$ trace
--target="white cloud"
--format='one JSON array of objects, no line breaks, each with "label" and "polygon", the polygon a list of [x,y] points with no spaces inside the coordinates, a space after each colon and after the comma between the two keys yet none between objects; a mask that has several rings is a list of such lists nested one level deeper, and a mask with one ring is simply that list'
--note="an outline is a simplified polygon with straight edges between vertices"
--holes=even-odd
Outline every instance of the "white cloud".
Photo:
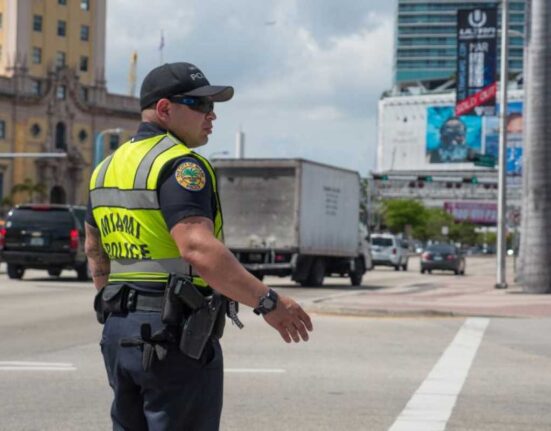
[{"label": "white cloud", "polygon": [[369,9],[371,3],[358,0],[345,0],[351,9],[335,9],[334,2],[292,0],[256,2],[249,0],[214,0],[210,2],[165,0],[155,1],[155,8],[143,0],[119,0],[108,2],[108,85],[111,91],[122,92],[126,90],[130,54],[136,48],[139,54],[139,84],[149,69],[159,64],[160,29],[164,29],[165,39],[164,61],[189,61],[198,65],[213,83],[235,85],[236,95],[232,101],[217,106],[218,119],[215,124],[215,132],[209,144],[202,152],[207,155],[220,150],[233,151],[236,130],[242,125],[247,137],[246,155],[260,157],[302,157],[352,168],[364,174],[375,165],[375,117],[378,97],[391,83],[391,64],[393,44],[392,16],[385,9],[388,2],[379,2],[378,10]]}]

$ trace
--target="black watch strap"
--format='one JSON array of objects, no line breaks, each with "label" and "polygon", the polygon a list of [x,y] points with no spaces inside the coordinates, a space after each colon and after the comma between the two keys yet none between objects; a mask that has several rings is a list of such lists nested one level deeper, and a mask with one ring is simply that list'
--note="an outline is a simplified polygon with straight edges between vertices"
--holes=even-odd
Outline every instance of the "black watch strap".
[{"label": "black watch strap", "polygon": [[273,289],[269,289],[268,293],[264,296],[260,298],[259,302],[257,307],[252,310],[258,315],[264,315],[272,311],[277,307],[278,299],[278,295]]}]

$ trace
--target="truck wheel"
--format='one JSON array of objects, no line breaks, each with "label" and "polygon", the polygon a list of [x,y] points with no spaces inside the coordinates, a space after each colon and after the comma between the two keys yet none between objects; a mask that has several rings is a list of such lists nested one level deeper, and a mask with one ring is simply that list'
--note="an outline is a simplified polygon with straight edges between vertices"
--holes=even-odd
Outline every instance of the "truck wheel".
[{"label": "truck wheel", "polygon": [[403,271],[407,271],[408,269],[408,262],[406,259],[406,262],[402,265],[402,269]]},{"label": "truck wheel", "polygon": [[351,285],[354,286],[360,286],[362,281],[363,276],[365,272],[365,264],[363,258],[358,258],[356,259],[355,260],[355,270],[350,272],[350,277]]},{"label": "truck wheel", "polygon": [[323,258],[316,258],[313,263],[311,269],[310,267],[310,272],[306,280],[306,286],[318,287],[323,285],[323,281],[325,276],[325,262]]},{"label": "truck wheel", "polygon": [[8,277],[11,279],[22,279],[23,276],[25,272],[25,268],[19,265],[9,264],[7,265],[7,269]]},{"label": "truck wheel", "polygon": [[52,269],[48,269],[48,274],[53,277],[59,277],[62,271],[61,268],[50,268]]},{"label": "truck wheel", "polygon": [[399,271],[400,267],[400,265],[395,265],[394,267],[395,271]]},{"label": "truck wheel", "polygon": [[91,278],[87,261],[87,259],[84,263],[75,268],[77,273],[77,279],[80,281],[87,281]]}]

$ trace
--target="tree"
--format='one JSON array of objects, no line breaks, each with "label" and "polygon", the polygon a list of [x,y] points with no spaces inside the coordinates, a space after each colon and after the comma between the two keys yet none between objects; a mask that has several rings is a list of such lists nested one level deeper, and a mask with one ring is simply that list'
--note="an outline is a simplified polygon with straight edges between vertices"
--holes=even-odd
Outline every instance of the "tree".
[{"label": "tree", "polygon": [[34,183],[30,178],[26,178],[23,183],[20,183],[13,186],[12,191],[12,195],[20,193],[28,193],[28,202],[33,202],[34,196],[36,193],[42,198],[45,194],[46,189],[44,184],[40,183]]},{"label": "tree", "polygon": [[522,229],[519,267],[521,271],[518,278],[525,291],[535,293],[551,293],[551,219],[551,144],[551,130],[549,123],[551,116],[551,92],[548,87],[551,80],[551,33],[548,28],[551,17],[551,2],[547,0],[527,0],[527,20],[525,40],[524,97],[524,112],[525,124],[523,140],[524,146],[523,177]]},{"label": "tree", "polygon": [[422,203],[414,200],[402,199],[395,200],[387,200],[383,202],[383,219],[385,224],[392,233],[403,233],[408,225],[413,229],[423,224],[424,220],[425,208]]},{"label": "tree", "polygon": [[423,214],[423,223],[419,224],[414,230],[414,237],[423,241],[433,240],[431,241],[447,242],[450,238],[442,233],[442,227],[448,226],[450,233],[455,222],[453,216],[442,209],[438,208],[427,208]]},{"label": "tree", "polygon": [[449,236],[452,241],[461,243],[463,245],[475,245],[477,242],[477,236],[476,227],[473,223],[467,222],[462,222],[460,223],[456,223],[451,226]]}]

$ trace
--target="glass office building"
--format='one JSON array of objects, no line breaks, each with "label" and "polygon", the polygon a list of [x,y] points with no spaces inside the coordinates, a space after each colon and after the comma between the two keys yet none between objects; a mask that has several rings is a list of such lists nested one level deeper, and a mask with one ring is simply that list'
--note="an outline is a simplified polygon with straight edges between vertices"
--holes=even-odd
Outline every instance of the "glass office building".
[{"label": "glass office building", "polygon": [[[427,88],[434,88],[455,77],[456,71],[456,42],[457,10],[498,6],[498,26],[501,27],[501,16],[499,2],[492,2],[481,0],[472,0],[465,2],[450,0],[398,0],[397,21],[395,39],[394,74],[396,87],[404,87],[415,85],[420,82]],[[522,73],[523,65],[523,43],[525,8],[525,0],[509,0],[509,72],[513,75]],[[500,45],[498,36],[498,51]],[[498,56],[498,71],[499,69],[499,54]]]}]

